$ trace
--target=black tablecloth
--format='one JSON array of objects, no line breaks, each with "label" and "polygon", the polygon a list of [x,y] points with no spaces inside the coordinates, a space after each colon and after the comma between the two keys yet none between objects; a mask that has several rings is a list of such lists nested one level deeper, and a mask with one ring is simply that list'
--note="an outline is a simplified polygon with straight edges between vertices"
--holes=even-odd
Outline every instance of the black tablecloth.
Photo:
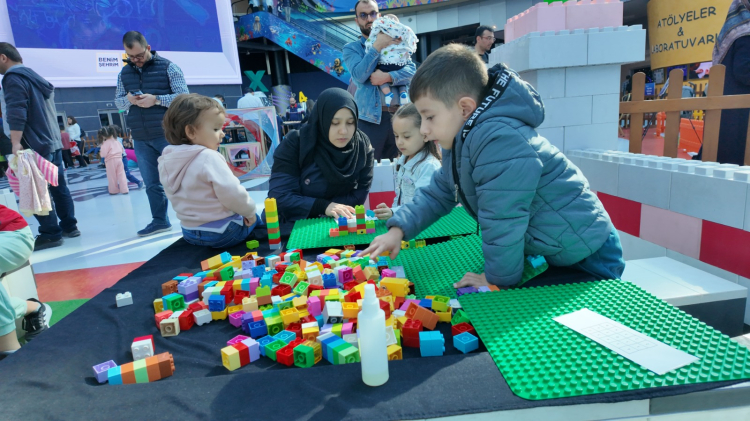
[{"label": "black tablecloth", "polygon": [[[197,327],[170,338],[161,338],[154,321],[153,300],[161,296],[161,284],[180,273],[198,271],[202,260],[217,254],[217,250],[189,245],[180,239],[139,268],[89,301],[18,352],[0,362],[0,409],[4,419],[61,419],[83,418],[126,419],[196,417],[215,419],[255,418],[266,419],[412,419],[543,406],[614,402],[687,393],[732,384],[727,382],[690,386],[683,386],[540,401],[523,400],[512,393],[489,355],[483,348],[468,355],[461,354],[453,347],[448,324],[439,324],[446,338],[446,356],[419,359],[417,349],[405,348],[404,360],[390,362],[390,381],[383,386],[372,388],[362,384],[359,364],[333,366],[324,361],[311,368],[286,367],[264,358],[231,373],[222,366],[220,352],[228,340],[241,332],[224,320]],[[153,334],[157,353],[168,351],[174,355],[176,370],[172,377],[154,383],[114,386],[97,384],[91,366],[110,360],[122,365],[133,360],[129,348],[134,337]],[[532,284],[541,285],[591,280],[585,274],[553,267]],[[116,308],[115,294],[126,291],[132,292],[134,305]],[[261,231],[257,231],[262,245],[261,256],[269,253]],[[245,254],[244,245],[228,250],[233,255]],[[314,259],[313,251],[304,256],[309,260]]]}]

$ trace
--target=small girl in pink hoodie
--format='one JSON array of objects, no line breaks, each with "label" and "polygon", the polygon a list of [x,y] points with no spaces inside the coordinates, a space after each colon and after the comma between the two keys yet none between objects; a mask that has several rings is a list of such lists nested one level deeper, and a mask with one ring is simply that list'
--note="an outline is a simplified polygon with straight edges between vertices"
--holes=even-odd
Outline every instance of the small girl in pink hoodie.
[{"label": "small girl in pink hoodie", "polygon": [[124,152],[123,146],[117,141],[117,130],[112,126],[104,126],[98,132],[98,140],[101,146],[99,153],[106,165],[106,170],[109,194],[114,195],[119,193],[124,194],[129,194],[128,184],[122,160],[122,155]]},{"label": "small girl in pink hoodie", "polygon": [[225,115],[223,108],[213,99],[197,94],[181,94],[173,101],[164,116],[163,125],[166,138],[170,145],[164,149],[158,161],[159,176],[167,196],[181,222],[183,237],[188,243],[217,248],[231,247],[244,241],[251,233],[257,222],[254,202],[228,167],[224,158],[217,150],[224,136],[223,130]]}]

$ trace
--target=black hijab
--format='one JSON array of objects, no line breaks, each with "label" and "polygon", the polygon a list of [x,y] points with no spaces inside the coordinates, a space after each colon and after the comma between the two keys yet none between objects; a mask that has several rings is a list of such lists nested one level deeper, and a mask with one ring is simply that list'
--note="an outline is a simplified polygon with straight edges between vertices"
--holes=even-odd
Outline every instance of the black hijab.
[{"label": "black hijab", "polygon": [[[357,128],[358,109],[353,97],[343,89],[337,88],[330,88],[321,93],[313,109],[308,112],[309,120],[300,130],[300,165],[309,154],[313,154],[313,158],[329,184],[356,186],[361,171],[367,163],[367,155],[371,148],[369,140],[365,134]],[[329,130],[335,114],[342,108],[349,109],[352,113],[355,124],[355,132],[350,142],[343,148],[336,147],[329,140]]]}]

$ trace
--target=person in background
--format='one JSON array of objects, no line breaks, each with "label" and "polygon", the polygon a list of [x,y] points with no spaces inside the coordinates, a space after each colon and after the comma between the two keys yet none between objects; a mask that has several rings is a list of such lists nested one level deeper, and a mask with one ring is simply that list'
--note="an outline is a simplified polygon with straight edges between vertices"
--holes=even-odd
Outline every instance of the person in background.
[{"label": "person in background", "polygon": [[219,103],[222,104],[223,108],[227,109],[227,105],[224,96],[220,94],[216,94],[213,98],[217,100],[218,100]]},{"label": "person in background", "polygon": [[139,190],[144,186],[143,182],[131,174],[129,170],[128,163],[127,153],[125,151],[126,147],[130,145],[129,149],[132,149],[132,142],[125,143],[124,136],[122,129],[117,125],[112,125],[116,132],[117,139],[123,149],[122,156],[122,161],[126,177],[129,183],[136,184]]},{"label": "person in background", "polygon": [[474,50],[480,57],[487,66],[489,62],[489,54],[493,46],[496,39],[494,35],[493,27],[482,25],[475,30],[475,41]]},{"label": "person in background", "polygon": [[70,138],[70,140],[76,142],[79,149],[80,153],[76,158],[79,163],[79,168],[84,168],[88,165],[84,157],[84,146],[83,141],[81,138],[82,131],[74,116],[68,116],[67,119],[68,126],[66,130]]},{"label": "person in background", "polygon": [[9,165],[6,157],[12,154],[12,144],[9,137],[5,133],[3,129],[3,125],[4,123],[2,117],[0,117],[0,178],[4,178]]},{"label": "person in background", "polygon": [[71,146],[71,142],[69,134],[64,130],[66,129],[61,129],[61,134],[62,152],[63,162],[66,168],[74,168],[74,163],[72,159],[71,150],[70,152]]},{"label": "person in background", "polygon": [[[14,154],[24,149],[32,149],[41,156],[59,168],[63,166],[61,137],[57,119],[57,113],[54,101],[54,86],[33,70],[23,65],[22,58],[17,49],[9,43],[0,42],[0,74],[3,74],[2,85],[7,112],[6,116],[11,135],[12,150]],[[63,171],[58,171],[58,186],[48,186],[52,202],[52,210],[46,215],[34,215],[39,223],[39,234],[35,240],[35,250],[61,246],[63,237],[77,237],[81,234],[77,227],[74,204]]]},{"label": "person in background", "polygon": [[[4,286],[0,282],[0,361],[21,348],[17,337],[15,320],[23,318],[22,327],[26,332],[24,339],[28,342],[48,328],[52,314],[52,310],[50,306],[35,299],[24,300],[10,296]],[[24,218],[19,213],[0,204],[0,277],[24,265],[29,259],[33,251],[34,237]]]},{"label": "person in background", "polygon": [[371,33],[374,21],[380,17],[377,3],[373,0],[358,0],[355,4],[355,21],[360,28],[361,36],[358,40],[346,44],[343,50],[344,63],[352,75],[356,88],[354,96],[360,111],[358,127],[367,135],[375,152],[375,160],[395,158],[398,154],[392,129],[391,120],[391,115],[398,107],[398,101],[394,100],[397,104],[388,104],[385,100],[385,95],[378,87],[385,83],[407,86],[410,82],[416,70],[414,62],[410,60],[407,65],[397,71],[385,72],[376,69],[382,50],[391,45],[401,44],[402,40],[394,38],[382,32],[378,35],[371,47],[366,47],[366,41]]},{"label": "person in background", "polygon": [[621,86],[621,97],[623,98],[629,93],[631,81],[631,76],[627,75]]},{"label": "person in background", "polygon": [[106,171],[108,182],[108,190],[110,195],[125,194],[129,193],[127,180],[125,174],[122,162],[122,157],[124,150],[122,146],[117,140],[117,129],[112,126],[105,126],[98,130],[97,139],[101,147],[101,151],[100,155],[105,162],[107,162]]},{"label": "person in background", "polygon": [[254,95],[253,91],[249,86],[244,89],[244,96],[238,100],[237,107],[239,109],[258,108],[264,106],[260,98]]},{"label": "person in background", "polygon": [[122,43],[129,59],[118,76],[115,102],[119,110],[127,111],[127,127],[130,129],[141,174],[146,186],[146,191],[153,220],[143,229],[137,232],[138,236],[144,237],[171,230],[171,225],[167,214],[168,202],[162,185],[159,180],[158,159],[168,144],[162,124],[163,118],[172,101],[179,95],[189,92],[182,70],[175,64],[153,51],[143,35],[136,31],[130,31],[123,35]]}]

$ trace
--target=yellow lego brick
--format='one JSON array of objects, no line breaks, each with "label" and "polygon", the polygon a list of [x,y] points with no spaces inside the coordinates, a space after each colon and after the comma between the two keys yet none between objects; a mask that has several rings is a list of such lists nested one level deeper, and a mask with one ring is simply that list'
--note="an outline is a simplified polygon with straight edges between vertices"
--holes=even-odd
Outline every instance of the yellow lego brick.
[{"label": "yellow lego brick", "polygon": [[240,355],[238,350],[231,346],[226,347],[221,349],[221,356],[223,365],[229,370],[233,371],[241,367],[240,359]]},{"label": "yellow lego brick", "polygon": [[407,279],[399,278],[383,278],[380,282],[380,286],[385,288],[391,292],[394,296],[403,297],[409,294],[409,282]]},{"label": "yellow lego brick", "polygon": [[369,280],[376,280],[380,278],[380,275],[376,267],[367,266],[363,271],[368,281]]},{"label": "yellow lego brick", "polygon": [[232,267],[236,270],[242,270],[242,263],[239,257],[235,261],[234,258],[236,256],[233,256],[233,260],[227,263],[220,266],[217,270],[221,270],[231,266]]},{"label": "yellow lego brick", "polygon": [[280,314],[282,318],[284,325],[287,326],[292,323],[297,323],[300,319],[300,315],[297,309],[292,307],[292,308],[285,309],[280,311]]},{"label": "yellow lego brick", "polygon": [[402,358],[402,348],[398,345],[394,344],[387,346],[388,360],[401,360]]},{"label": "yellow lego brick", "polygon": [[452,317],[452,311],[449,306],[448,311],[442,312],[435,312],[438,317],[438,321],[441,322],[450,322]]},{"label": "yellow lego brick", "polygon": [[326,295],[327,296],[338,296],[340,295],[340,291],[337,289],[329,289],[324,291],[328,291]]},{"label": "yellow lego brick", "polygon": [[343,251],[339,249],[330,249],[326,251],[323,253],[330,256],[337,255]]},{"label": "yellow lego brick", "polygon": [[292,301],[294,306],[298,311],[307,308],[307,299],[304,297],[294,297]]},{"label": "yellow lego brick", "polygon": [[264,200],[265,209],[268,213],[269,212],[277,211],[277,206],[276,199],[274,198],[268,198]]},{"label": "yellow lego brick", "polygon": [[301,281],[306,281],[307,279],[307,274],[302,270],[298,270],[293,273],[298,277],[296,278]]},{"label": "yellow lego brick", "polygon": [[351,250],[347,250],[341,253],[341,257],[344,258],[349,259],[355,252]]},{"label": "yellow lego brick", "polygon": [[325,268],[323,272],[322,270],[322,274],[331,274],[333,273],[333,269],[330,269],[326,268],[326,270]]},{"label": "yellow lego brick", "polygon": [[366,281],[357,285],[353,288],[351,289],[358,292],[364,297],[365,291],[365,285],[367,285]]},{"label": "yellow lego brick", "polygon": [[300,318],[304,318],[311,314],[309,312],[307,309],[305,309],[300,311],[299,312]]},{"label": "yellow lego brick", "polygon": [[406,323],[408,319],[406,316],[403,316],[396,319],[396,324],[395,328],[399,329],[399,330],[403,328],[404,324]]},{"label": "yellow lego brick", "polygon": [[274,217],[270,217],[266,216],[266,222],[269,223],[278,223],[279,221],[278,216]]},{"label": "yellow lego brick", "polygon": [[343,317],[348,319],[352,319],[357,318],[359,311],[359,307],[357,303],[349,302],[344,302],[343,304],[342,302]]},{"label": "yellow lego brick", "polygon": [[239,311],[243,311],[243,306],[241,305],[237,305],[233,306],[230,306],[226,308],[228,315],[230,315]]},{"label": "yellow lego brick", "polygon": [[228,314],[227,308],[226,307],[223,311],[215,312],[211,312],[212,318],[212,320],[224,320],[227,318]]},{"label": "yellow lego brick", "polygon": [[207,270],[213,270],[218,268],[223,265],[223,263],[220,255],[217,255],[206,260],[207,264],[206,266]]},{"label": "yellow lego brick", "polygon": [[296,297],[298,296],[290,292],[290,294],[285,295],[281,297],[282,301],[287,301]]},{"label": "yellow lego brick", "polygon": [[394,318],[395,317],[391,316],[385,321],[386,328],[388,326],[393,326],[394,322]]},{"label": "yellow lego brick", "polygon": [[258,306],[257,297],[255,296],[251,296],[249,297],[244,297],[242,301],[242,309],[247,313],[258,310]]},{"label": "yellow lego brick", "polygon": [[220,290],[224,288],[226,285],[226,281],[219,281],[213,286],[216,288]]},{"label": "yellow lego brick", "polygon": [[306,340],[303,344],[312,348],[313,348],[314,352],[314,363],[316,364],[321,361],[322,357],[322,347],[320,343],[314,340]]},{"label": "yellow lego brick", "polygon": [[153,301],[153,304],[155,312],[155,313],[159,313],[163,311],[163,302],[162,298],[158,298]]},{"label": "yellow lego brick", "polygon": [[367,233],[366,229],[358,229],[357,232],[358,235],[366,235]]},{"label": "yellow lego brick", "polygon": [[[235,292],[242,289],[242,285],[241,280],[236,280],[236,282],[233,282],[232,287]],[[237,273],[234,275],[237,276]]]},{"label": "yellow lego brick", "polygon": [[307,340],[310,341],[315,341],[319,334],[319,330],[316,326],[315,328],[311,328],[303,329],[302,332],[302,337]]}]

